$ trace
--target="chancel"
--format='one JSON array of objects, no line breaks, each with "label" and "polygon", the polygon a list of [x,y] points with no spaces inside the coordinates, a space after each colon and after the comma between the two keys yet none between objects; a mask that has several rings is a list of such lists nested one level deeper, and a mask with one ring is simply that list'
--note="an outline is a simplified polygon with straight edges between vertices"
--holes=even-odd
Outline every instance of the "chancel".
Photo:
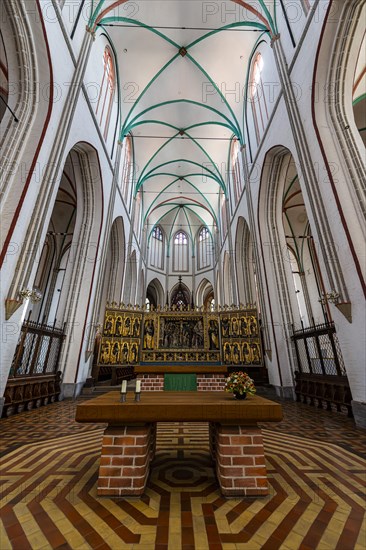
[{"label": "chancel", "polygon": [[365,1],[337,0],[257,1],[146,0],[2,0],[0,7],[1,278],[0,418],[3,432],[0,548],[200,548],[305,548],[354,550],[365,546],[362,473],[365,469],[366,388],[365,317],[365,234],[364,203],[366,124]]}]

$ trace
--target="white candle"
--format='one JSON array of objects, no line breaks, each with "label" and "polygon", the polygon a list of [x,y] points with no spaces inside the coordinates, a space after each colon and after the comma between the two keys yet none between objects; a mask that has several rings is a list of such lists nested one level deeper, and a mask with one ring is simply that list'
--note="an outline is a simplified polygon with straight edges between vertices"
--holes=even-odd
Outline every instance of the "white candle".
[{"label": "white candle", "polygon": [[140,393],[141,389],[141,380],[137,380],[136,383],[136,387],[135,391],[136,393]]},{"label": "white candle", "polygon": [[121,389],[121,393],[126,393],[127,391],[127,380],[123,380],[122,382]]}]

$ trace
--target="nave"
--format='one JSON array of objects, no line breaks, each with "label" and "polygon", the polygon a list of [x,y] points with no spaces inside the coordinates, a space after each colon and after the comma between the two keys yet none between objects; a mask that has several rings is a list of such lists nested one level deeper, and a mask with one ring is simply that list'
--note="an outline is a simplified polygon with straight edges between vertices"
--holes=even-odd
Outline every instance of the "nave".
[{"label": "nave", "polygon": [[96,498],[96,487],[103,425],[78,424],[74,421],[76,404],[86,398],[65,401],[3,420],[3,433],[1,441],[2,497],[1,549],[78,549],[199,550],[263,549],[268,550],[362,550],[365,540],[364,506],[366,454],[366,435],[364,430],[355,427],[352,419],[293,402],[282,402],[284,419],[281,423],[262,425],[271,495],[262,499],[222,497],[216,481],[209,451],[207,426],[203,424],[162,424],[158,425],[157,450],[146,492],[142,498]]}]

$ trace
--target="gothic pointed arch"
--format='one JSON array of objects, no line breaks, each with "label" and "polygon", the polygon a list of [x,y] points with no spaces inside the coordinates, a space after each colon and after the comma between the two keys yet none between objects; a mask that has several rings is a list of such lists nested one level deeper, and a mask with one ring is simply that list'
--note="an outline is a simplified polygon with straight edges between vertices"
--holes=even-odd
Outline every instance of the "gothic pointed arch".
[{"label": "gothic pointed arch", "polygon": [[243,217],[239,217],[236,231],[235,246],[235,262],[237,274],[238,292],[239,302],[245,304],[250,304],[256,301],[255,296],[255,282],[253,248],[253,244],[251,240],[250,230],[247,222]]},{"label": "gothic pointed arch", "polygon": [[178,307],[186,307],[191,305],[191,293],[187,285],[181,281],[183,277],[179,276],[179,280],[177,284],[172,287],[170,294],[170,305]]},{"label": "gothic pointed arch", "polygon": [[214,290],[211,282],[207,278],[203,278],[199,284],[197,288],[196,295],[196,300],[195,304],[199,307],[203,306],[210,302],[214,299]]},{"label": "gothic pointed arch", "polygon": [[155,309],[159,306],[162,307],[165,305],[165,296],[163,286],[158,278],[154,278],[154,279],[150,281],[147,287],[146,293],[146,297],[150,305],[154,306]]},{"label": "gothic pointed arch", "polygon": [[[366,82],[364,48],[365,34],[363,24],[366,12],[365,2],[344,2],[337,0],[332,7],[328,6],[315,62],[313,77],[314,86],[312,96],[312,118],[324,165],[322,180],[329,190],[329,195],[335,203],[340,224],[343,228],[347,242],[364,294],[366,294],[366,286],[364,274],[359,260],[363,255],[364,224],[366,197],[360,182],[366,180],[365,149],[363,123],[358,118],[358,108],[363,105]],[[343,282],[342,297],[345,301],[349,300],[348,292]],[[334,163],[330,160],[335,157],[343,159],[341,163]],[[342,200],[347,188],[348,203]],[[325,71],[321,68],[329,64],[329,71]],[[341,273],[337,276],[341,283]]]}]

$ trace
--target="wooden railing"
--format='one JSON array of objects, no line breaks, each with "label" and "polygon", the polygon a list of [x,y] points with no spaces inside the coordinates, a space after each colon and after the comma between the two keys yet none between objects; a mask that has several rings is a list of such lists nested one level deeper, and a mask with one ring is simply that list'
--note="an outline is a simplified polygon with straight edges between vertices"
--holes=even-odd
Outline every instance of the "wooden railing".
[{"label": "wooden railing", "polygon": [[298,370],[295,374],[296,379],[295,390],[297,400],[321,408],[325,407],[332,411],[332,403],[337,411],[342,411],[342,406],[347,409],[348,415],[352,417],[352,410],[351,403],[352,397],[344,363],[334,324],[329,322],[293,331],[292,339],[294,343],[298,366]]},{"label": "wooden railing", "polygon": [[4,403],[3,416],[8,416],[12,414],[50,403],[58,400],[61,390],[61,374],[58,370],[59,359],[62,345],[65,335],[62,330],[46,325],[35,323],[28,320],[23,323],[20,336],[14,356],[4,396]]}]

